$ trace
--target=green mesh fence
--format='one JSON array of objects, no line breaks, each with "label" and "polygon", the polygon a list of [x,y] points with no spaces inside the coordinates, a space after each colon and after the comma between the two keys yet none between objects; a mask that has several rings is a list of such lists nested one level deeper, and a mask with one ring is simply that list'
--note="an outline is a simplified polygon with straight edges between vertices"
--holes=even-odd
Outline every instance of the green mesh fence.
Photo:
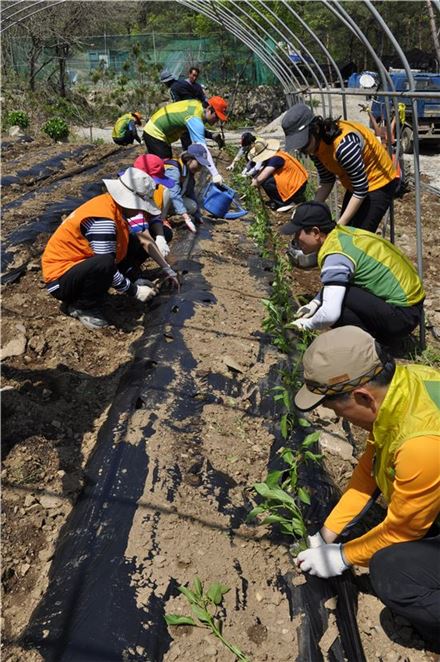
[{"label": "green mesh fence", "polygon": [[[207,38],[184,37],[174,34],[151,33],[135,35],[104,35],[81,38],[81,49],[76,48],[69,56],[67,62],[68,75],[71,83],[89,82],[94,70],[102,68],[110,73],[132,75],[138,70],[140,61],[147,78],[151,72],[155,75],[162,69],[166,68],[177,77],[186,75],[190,66],[195,65],[201,68],[200,82],[230,83],[238,78],[251,85],[272,85],[277,82],[271,71],[259,60],[257,56],[239,41],[224,33]],[[26,38],[14,43],[13,63],[17,73],[25,74],[28,64],[27,47]],[[53,54],[47,49],[40,58],[41,63]],[[50,67],[41,71],[39,78],[47,77]],[[51,64],[52,70],[56,64],[55,58]],[[133,49],[139,54],[135,57]]]}]

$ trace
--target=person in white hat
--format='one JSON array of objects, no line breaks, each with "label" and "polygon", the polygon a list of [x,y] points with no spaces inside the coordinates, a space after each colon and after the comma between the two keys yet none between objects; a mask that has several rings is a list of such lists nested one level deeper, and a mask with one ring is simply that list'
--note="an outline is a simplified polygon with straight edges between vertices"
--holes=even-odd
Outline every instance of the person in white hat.
[{"label": "person in white hat", "polygon": [[301,163],[287,152],[280,150],[280,140],[257,138],[249,152],[249,159],[257,165],[261,164],[261,168],[252,179],[252,186],[263,188],[269,198],[271,207],[280,212],[290,211],[297,203],[303,202],[308,179],[308,173]]},{"label": "person in white hat", "polygon": [[118,292],[128,294],[145,303],[157,294],[155,290],[142,282],[133,282],[124,275],[129,266],[129,243],[130,233],[128,219],[141,211],[151,214],[160,214],[159,210],[152,200],[156,185],[152,178],[137,168],[128,168],[123,175],[115,179],[103,180],[108,192],[91,199],[72,212],[61,224],[49,240],[42,257],[43,278],[50,294],[62,302],[62,310],[70,316],[79,319],[88,329],[99,329],[109,325],[100,308],[104,297],[111,286]]},{"label": "person in white hat", "polygon": [[[397,365],[392,357],[366,331],[354,326],[345,326],[322,334],[312,342],[303,357],[304,384],[295,396],[295,406],[302,411],[309,411],[321,404],[355,425],[369,432],[368,441],[344,493],[327,517],[319,532],[308,538],[309,548],[299,553],[295,562],[301,571],[324,578],[340,575],[352,565],[368,566],[372,585],[378,598],[395,613],[404,617],[415,627],[429,646],[440,653],[439,627],[440,621],[440,530],[438,526],[440,501],[440,372],[428,366],[407,364]],[[351,532],[380,492],[388,507],[383,521],[356,538]]]}]

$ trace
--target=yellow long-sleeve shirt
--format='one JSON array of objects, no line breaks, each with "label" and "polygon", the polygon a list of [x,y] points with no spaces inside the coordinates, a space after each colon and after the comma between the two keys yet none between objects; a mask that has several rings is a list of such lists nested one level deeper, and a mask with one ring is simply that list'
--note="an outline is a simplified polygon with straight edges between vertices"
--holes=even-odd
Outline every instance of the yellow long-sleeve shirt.
[{"label": "yellow long-sleeve shirt", "polygon": [[[351,564],[367,566],[374,553],[383,548],[393,544],[419,539],[424,536],[440,512],[440,436],[430,435],[408,439],[398,450],[395,457],[395,469],[394,488],[385,519],[378,525],[362,536],[343,545],[345,559]],[[324,525],[333,532],[339,534],[348,523],[362,510],[377,487],[373,474],[374,443],[369,441],[365,452],[361,457],[345,492],[326,520]]]}]

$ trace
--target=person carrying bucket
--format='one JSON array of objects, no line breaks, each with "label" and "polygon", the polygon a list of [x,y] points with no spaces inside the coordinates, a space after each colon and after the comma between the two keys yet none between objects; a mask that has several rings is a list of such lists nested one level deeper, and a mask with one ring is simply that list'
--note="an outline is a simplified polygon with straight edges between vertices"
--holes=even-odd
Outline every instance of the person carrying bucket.
[{"label": "person carrying bucket", "polygon": [[[332,409],[336,415],[369,432],[366,447],[340,500],[331,511],[317,533],[308,537],[308,549],[297,554],[296,565],[300,571],[323,578],[338,576],[352,566],[367,566],[375,595],[394,613],[407,619],[418,632],[431,650],[440,654],[439,626],[440,622],[440,533],[439,522],[440,500],[440,371],[424,365],[396,365],[394,358],[369,334],[358,327],[344,326],[322,334],[312,342],[303,356],[304,384],[295,396],[295,405],[301,411],[310,411],[320,405]],[[385,517],[381,522],[361,535],[354,536],[351,532],[380,493],[386,504]]]},{"label": "person carrying bucket", "polygon": [[280,212],[290,211],[297,204],[304,201],[308,178],[308,173],[300,162],[285,151],[280,150],[280,142],[275,139],[265,139],[261,138],[255,141],[249,152],[249,159],[256,164],[261,164],[261,170],[252,178],[252,186],[263,188],[269,198],[272,208]]},{"label": "person carrying bucket", "polygon": [[141,125],[142,121],[141,113],[137,112],[127,113],[118,118],[114,126],[112,133],[112,140],[118,145],[127,146],[133,144],[135,140],[140,144],[141,140],[137,132],[137,127]]}]

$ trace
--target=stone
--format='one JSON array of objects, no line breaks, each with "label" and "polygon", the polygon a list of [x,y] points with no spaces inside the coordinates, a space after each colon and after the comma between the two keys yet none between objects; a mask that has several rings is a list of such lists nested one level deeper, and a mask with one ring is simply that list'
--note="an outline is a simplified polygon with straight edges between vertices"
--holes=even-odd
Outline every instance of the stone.
[{"label": "stone", "polygon": [[64,503],[64,499],[53,495],[42,495],[39,497],[39,501],[42,506],[47,509],[53,509],[61,507]]},{"label": "stone", "polygon": [[339,436],[328,432],[321,432],[319,442],[321,449],[339,457],[344,460],[349,461],[353,461],[353,447]]},{"label": "stone", "polygon": [[38,556],[41,561],[49,561],[53,556],[54,552],[52,548],[42,549],[38,554]]},{"label": "stone", "polygon": [[8,133],[10,137],[22,137],[25,135],[20,126],[16,125],[9,127]]},{"label": "stone", "polygon": [[24,500],[24,506],[25,508],[29,508],[31,506],[36,502],[36,498],[31,494],[27,494]]},{"label": "stone", "polygon": [[31,567],[29,563],[22,563],[19,567],[19,572],[21,576],[23,576],[29,571],[30,567]]},{"label": "stone", "polygon": [[7,358],[14,356],[19,356],[25,353],[26,347],[26,336],[22,334],[19,334],[4,345],[0,353],[0,360],[2,361]]}]

